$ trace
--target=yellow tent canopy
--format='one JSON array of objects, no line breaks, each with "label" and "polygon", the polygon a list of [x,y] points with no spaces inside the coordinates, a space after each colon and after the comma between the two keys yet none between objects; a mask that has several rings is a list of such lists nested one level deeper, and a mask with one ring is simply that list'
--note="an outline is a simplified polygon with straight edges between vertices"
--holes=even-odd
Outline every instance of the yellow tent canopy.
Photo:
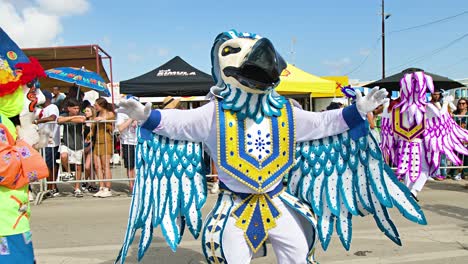
[{"label": "yellow tent canopy", "polygon": [[326,80],[319,77],[306,72],[290,64],[288,64],[286,69],[282,73],[280,77],[281,79],[280,83],[275,89],[278,93],[283,94],[311,94],[312,97],[329,97],[330,93],[332,98],[335,92],[336,85],[335,81]]},{"label": "yellow tent canopy", "polygon": [[348,76],[321,76],[321,78],[333,81],[336,83],[336,87],[334,93],[329,95],[328,97],[345,97],[345,95],[341,92],[341,88],[342,88],[349,85],[349,81]]}]

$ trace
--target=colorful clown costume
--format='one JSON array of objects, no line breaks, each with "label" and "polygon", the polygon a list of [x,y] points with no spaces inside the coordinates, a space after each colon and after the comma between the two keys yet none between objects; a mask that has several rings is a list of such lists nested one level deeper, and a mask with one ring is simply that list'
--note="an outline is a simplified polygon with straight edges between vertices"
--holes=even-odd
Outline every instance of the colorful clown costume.
[{"label": "colorful clown costume", "polygon": [[[377,144],[364,126],[366,113],[385,101],[386,91],[375,89],[366,97],[359,97],[356,104],[343,109],[317,113],[305,111],[293,105],[292,101],[275,93],[274,88],[279,82],[279,76],[286,65],[269,40],[252,34],[230,31],[220,34],[216,39],[212,51],[213,74],[216,84],[211,90],[212,100],[200,108],[189,110],[152,110],[150,105],[143,106],[133,99],[121,102],[119,111],[125,112],[133,119],[142,121],[136,153],[137,174],[125,241],[116,262],[124,263],[137,229],[142,229],[137,259],[142,258],[151,243],[153,228],[160,226],[166,241],[175,252],[186,225],[194,237],[202,236],[202,248],[208,263],[248,263],[252,258],[266,254],[265,241],[269,241],[272,245],[279,263],[315,263],[314,254],[316,242],[320,240],[323,248],[327,249],[336,222],[336,229],[345,248],[349,249],[351,241],[351,215],[373,214],[380,229],[391,239],[399,244],[399,236],[385,209],[395,205],[410,220],[425,224],[424,215],[404,186],[395,180],[390,169],[385,164]],[[201,210],[206,200],[206,181],[202,164],[202,145],[216,163],[221,191],[216,204],[206,219],[202,230]],[[282,184],[285,176],[290,177],[286,187]]]},{"label": "colorful clown costume", "polygon": [[17,136],[15,124],[9,119],[20,114],[25,103],[23,89],[25,85],[44,75],[44,71],[35,59],[29,60],[0,27],[0,263],[23,264],[35,263],[29,223],[30,215],[30,209],[28,195],[28,187],[30,182],[39,180],[48,176],[47,166],[38,152]]}]

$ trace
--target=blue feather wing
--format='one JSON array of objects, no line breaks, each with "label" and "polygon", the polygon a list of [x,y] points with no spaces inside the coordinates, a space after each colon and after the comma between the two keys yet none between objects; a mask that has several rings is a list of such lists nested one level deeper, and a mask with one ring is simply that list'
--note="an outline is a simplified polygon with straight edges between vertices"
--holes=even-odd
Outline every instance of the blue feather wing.
[{"label": "blue feather wing", "polygon": [[199,236],[202,224],[201,209],[204,205],[207,197],[206,178],[203,170],[201,143],[173,140],[163,136],[153,134],[153,139],[144,141],[141,137],[136,147],[136,171],[135,184],[131,204],[127,229],[123,245],[115,262],[124,263],[130,246],[134,239],[137,230],[141,228],[141,234],[138,253],[138,260],[140,261],[151,244],[154,228],[161,227],[162,233],[170,248],[175,251],[181,240],[186,225],[195,239]]},{"label": "blue feather wing", "polygon": [[318,218],[318,232],[322,247],[326,250],[330,241],[334,227],[344,247],[349,250],[352,237],[352,217],[358,215],[362,216],[372,214],[379,229],[388,237],[397,244],[401,244],[397,230],[386,209],[396,207],[405,218],[420,224],[426,224],[426,219],[420,207],[412,198],[407,188],[397,180],[393,172],[384,161],[377,142],[370,132],[367,136],[356,139],[351,138],[347,132],[338,135],[322,139],[297,143],[295,163],[289,175],[288,191],[310,206]]}]

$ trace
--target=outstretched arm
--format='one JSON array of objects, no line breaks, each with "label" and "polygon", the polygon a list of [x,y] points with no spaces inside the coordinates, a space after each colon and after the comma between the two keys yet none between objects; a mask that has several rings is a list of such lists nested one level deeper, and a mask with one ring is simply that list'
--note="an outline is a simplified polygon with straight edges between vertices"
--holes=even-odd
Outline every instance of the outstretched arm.
[{"label": "outstretched arm", "polygon": [[212,123],[214,112],[214,103],[211,102],[199,108],[188,110],[169,109],[163,110],[151,110],[151,105],[149,104],[144,106],[132,99],[121,102],[118,112],[126,113],[129,117],[135,120],[141,121],[141,126],[142,130],[151,131],[158,134],[163,135],[176,140],[186,140],[194,142],[204,142],[208,136]]},{"label": "outstretched arm", "polygon": [[388,101],[386,98],[388,92],[384,89],[373,88],[368,95],[363,98],[358,91],[357,96],[356,103],[343,109],[320,112],[310,112],[298,109],[295,109],[296,123],[296,140],[299,142],[312,140],[334,135],[341,133],[349,129],[354,129],[351,135],[356,134],[357,136],[361,136],[362,130],[368,128],[364,126],[367,113],[373,110],[378,106]]}]

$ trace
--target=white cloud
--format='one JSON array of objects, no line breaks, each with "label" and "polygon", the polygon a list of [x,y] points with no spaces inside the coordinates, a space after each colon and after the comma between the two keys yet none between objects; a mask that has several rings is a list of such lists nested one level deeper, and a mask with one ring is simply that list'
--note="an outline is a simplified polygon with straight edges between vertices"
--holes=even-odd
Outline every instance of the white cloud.
[{"label": "white cloud", "polygon": [[349,58],[345,57],[337,60],[325,60],[323,63],[324,65],[335,68],[341,68],[350,64],[351,62],[351,60]]},{"label": "white cloud", "polygon": [[143,56],[140,55],[135,53],[129,53],[127,56],[128,60],[132,63],[137,63],[143,61]]},{"label": "white cloud", "polygon": [[344,68],[351,64],[351,59],[347,58],[349,57],[345,57],[340,59],[334,60],[326,60],[322,62],[324,65],[328,66],[332,70],[331,74],[338,75],[336,74],[341,74],[343,68]]},{"label": "white cloud", "polygon": [[371,52],[371,50],[370,49],[362,48],[359,50],[359,55],[364,56],[368,56]]},{"label": "white cloud", "polygon": [[23,48],[51,46],[57,45],[65,41],[59,36],[63,30],[61,21],[61,17],[71,15],[82,14],[88,10],[89,6],[87,0],[62,1],[60,0],[38,0],[34,1],[20,0],[0,0],[0,25],[19,46]]},{"label": "white cloud", "polygon": [[158,48],[157,52],[158,56],[163,57],[164,57],[168,56],[170,51],[168,50],[170,49],[164,48]]},{"label": "white cloud", "polygon": [[58,0],[37,0],[39,7],[45,12],[56,15],[65,15],[63,16],[70,15],[83,14],[87,12],[89,8],[89,3],[85,0],[74,0],[70,1]]},{"label": "white cloud", "polygon": [[169,48],[160,47],[152,46],[147,49],[147,55],[151,57],[164,57],[162,58],[169,56],[170,52],[171,52]]}]

